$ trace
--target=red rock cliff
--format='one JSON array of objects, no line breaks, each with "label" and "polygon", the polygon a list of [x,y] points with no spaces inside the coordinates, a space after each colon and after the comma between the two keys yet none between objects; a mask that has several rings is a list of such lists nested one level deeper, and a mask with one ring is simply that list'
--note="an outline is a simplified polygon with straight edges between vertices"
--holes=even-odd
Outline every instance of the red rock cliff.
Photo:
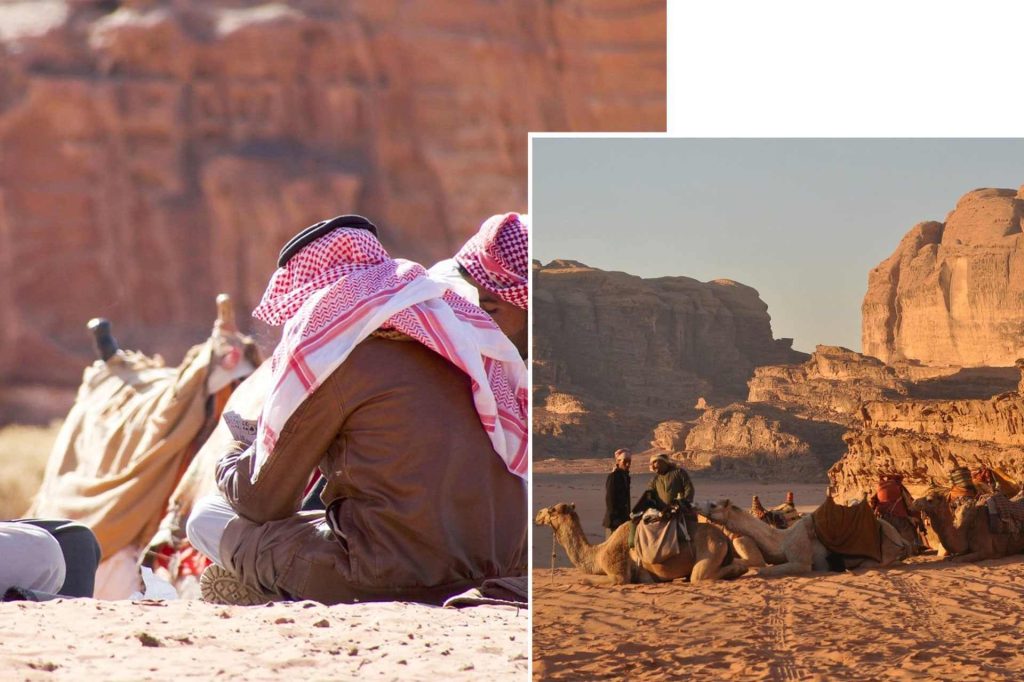
[{"label": "red rock cliff", "polygon": [[862,309],[862,334],[863,352],[889,363],[913,359],[924,365],[947,365],[963,367],[1010,366],[1024,351],[1024,193],[1006,189],[980,189],[964,194],[944,223],[923,222],[910,230],[890,257],[871,271]]},{"label": "red rock cliff", "polygon": [[705,283],[686,277],[644,279],[621,272],[606,272],[570,261],[555,261],[545,266],[534,266],[534,457],[562,456],[579,457],[606,454],[620,446],[633,446],[661,421],[694,415],[693,406],[700,395],[725,402],[746,396],[746,383],[758,364],[799,362],[808,356],[791,350],[789,340],[773,340],[767,307],[753,288],[726,279]]},{"label": "red rock cliff", "polygon": [[123,345],[175,356],[208,333],[209,301],[217,291],[232,292],[242,315],[255,306],[283,240],[313,221],[344,212],[363,212],[377,221],[393,254],[429,261],[450,254],[490,213],[525,208],[528,130],[664,130],[665,121],[665,7],[663,2],[556,0],[543,3],[486,0],[421,2],[297,0],[267,4],[234,0],[0,2],[0,358],[0,380],[76,382],[91,352],[82,326],[90,316],[109,316]]}]

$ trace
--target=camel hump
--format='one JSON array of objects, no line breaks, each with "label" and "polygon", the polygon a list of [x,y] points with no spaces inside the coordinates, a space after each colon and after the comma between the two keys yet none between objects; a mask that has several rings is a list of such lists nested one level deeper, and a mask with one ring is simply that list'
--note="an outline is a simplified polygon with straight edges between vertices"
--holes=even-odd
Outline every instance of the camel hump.
[{"label": "camel hump", "polygon": [[118,351],[118,346],[116,341],[112,335],[112,326],[109,320],[102,318],[93,318],[87,324],[87,329],[92,333],[95,351],[100,360],[106,361]]}]

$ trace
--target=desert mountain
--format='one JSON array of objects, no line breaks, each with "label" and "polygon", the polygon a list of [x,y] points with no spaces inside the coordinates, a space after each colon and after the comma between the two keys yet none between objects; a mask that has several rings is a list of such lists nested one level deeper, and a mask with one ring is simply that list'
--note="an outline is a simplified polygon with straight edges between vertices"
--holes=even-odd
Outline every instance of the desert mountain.
[{"label": "desert mountain", "polygon": [[978,189],[964,195],[944,222],[922,222],[910,229],[891,256],[871,271],[862,309],[862,351],[885,362],[914,361],[924,365],[946,365],[963,367],[1010,366],[1024,353],[1024,192],[1007,189]]},{"label": "desert mountain", "polygon": [[727,279],[703,283],[687,277],[642,278],[620,272],[607,272],[572,261],[558,260],[546,265],[534,264],[534,458],[603,456],[620,446],[638,446],[662,420],[696,417],[694,406],[701,397],[721,405],[747,396],[747,382],[757,365],[798,362],[808,356],[791,349],[791,339],[773,339],[767,307],[753,288]]}]

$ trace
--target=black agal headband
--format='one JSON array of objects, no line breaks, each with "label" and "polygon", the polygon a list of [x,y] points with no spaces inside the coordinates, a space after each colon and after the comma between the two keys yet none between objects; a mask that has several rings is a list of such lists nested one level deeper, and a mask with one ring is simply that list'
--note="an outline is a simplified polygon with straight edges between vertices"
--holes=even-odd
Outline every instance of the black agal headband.
[{"label": "black agal headband", "polygon": [[278,267],[282,267],[301,249],[316,239],[336,229],[343,228],[365,229],[369,231],[377,238],[377,227],[369,220],[363,216],[353,215],[343,215],[319,222],[304,229],[287,242],[280,252],[277,263]]}]

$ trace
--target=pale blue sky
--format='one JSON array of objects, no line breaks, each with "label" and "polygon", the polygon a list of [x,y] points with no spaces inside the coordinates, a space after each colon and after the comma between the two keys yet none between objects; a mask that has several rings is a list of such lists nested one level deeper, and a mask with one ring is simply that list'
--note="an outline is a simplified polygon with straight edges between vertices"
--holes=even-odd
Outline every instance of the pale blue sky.
[{"label": "pale blue sky", "polygon": [[632,138],[534,138],[532,194],[534,257],[545,263],[556,258],[574,259],[604,270],[619,270],[645,277],[684,275],[703,281],[726,277],[754,287],[767,304],[775,337],[794,337],[794,348],[810,352],[818,342],[860,350],[860,310],[870,270],[891,254],[910,227],[924,220],[944,221],[961,195],[979,187],[1019,188],[1024,182],[1024,140],[800,139],[773,140]]}]

